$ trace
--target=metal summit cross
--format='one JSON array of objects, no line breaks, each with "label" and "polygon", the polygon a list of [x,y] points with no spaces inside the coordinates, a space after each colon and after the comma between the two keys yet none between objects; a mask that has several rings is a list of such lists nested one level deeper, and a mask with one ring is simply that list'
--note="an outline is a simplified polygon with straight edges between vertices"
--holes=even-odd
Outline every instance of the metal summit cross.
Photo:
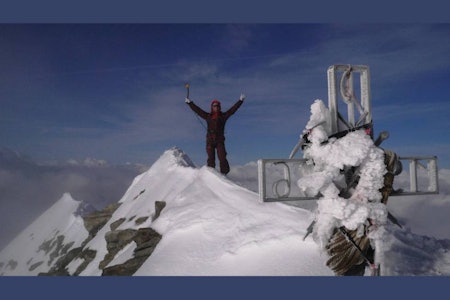
[{"label": "metal summit cross", "polygon": [[[328,68],[328,108],[330,113],[332,136],[338,138],[348,132],[363,128],[369,128],[373,140],[373,125],[370,92],[370,76],[368,66],[360,65],[333,65]],[[260,200],[264,202],[310,200],[317,200],[320,195],[306,196],[297,186],[297,181],[311,165],[306,159],[293,158],[305,141],[301,138],[291,152],[288,158],[272,159],[258,159],[258,179]],[[420,156],[404,157],[400,156],[401,165],[409,164],[409,182],[399,187],[394,183],[394,191],[390,196],[439,194],[437,156]],[[390,136],[387,131],[382,131],[374,142],[377,146]],[[343,102],[342,106],[346,106],[347,110],[339,110],[338,99],[339,95]],[[354,91],[359,89],[360,93],[359,100]],[[353,79],[359,74],[359,82]],[[337,78],[341,76],[339,83]]]}]

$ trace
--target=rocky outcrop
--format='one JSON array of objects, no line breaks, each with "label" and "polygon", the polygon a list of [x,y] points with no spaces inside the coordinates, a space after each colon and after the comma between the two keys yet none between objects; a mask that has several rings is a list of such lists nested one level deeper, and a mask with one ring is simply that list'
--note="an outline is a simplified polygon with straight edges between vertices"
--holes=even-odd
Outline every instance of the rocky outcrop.
[{"label": "rocky outcrop", "polygon": [[[105,238],[108,252],[98,266],[102,271],[102,276],[126,276],[133,275],[152,253],[162,237],[162,236],[150,227],[135,229],[117,229],[125,222],[125,218],[120,218],[110,224],[109,231],[105,234]],[[80,247],[74,248],[68,251],[69,247],[63,243],[64,237],[55,235],[53,239],[44,243],[40,250],[58,254],[62,254],[51,269],[46,273],[40,273],[41,276],[67,276],[71,275],[76,276],[83,272],[96,256],[96,251],[85,247],[90,240],[95,237],[99,230],[104,227],[120,204],[108,205],[104,210],[91,213],[84,217],[84,224],[89,233],[88,238],[84,241]],[[132,257],[123,263],[118,265],[108,266],[111,262],[120,251],[131,243],[135,244]],[[167,203],[158,200],[155,204],[155,214],[151,217],[154,221],[159,215]],[[68,273],[68,265],[76,259],[82,260],[73,274]],[[137,218],[134,224],[139,225],[145,222],[150,216]],[[35,268],[39,265],[32,265],[31,268]]]},{"label": "rocky outcrop", "polygon": [[83,217],[85,227],[89,233],[89,237],[88,240],[92,239],[101,228],[109,221],[113,214],[121,204],[119,203],[115,203],[110,205],[109,205],[102,210],[91,213]]},{"label": "rocky outcrop", "polygon": [[166,202],[162,201],[156,201],[155,204],[155,213],[152,218],[152,221],[156,220],[160,215],[161,211],[165,208],[166,204]]},{"label": "rocky outcrop", "polygon": [[[136,247],[133,252],[133,257],[122,264],[103,268],[102,276],[120,275],[125,276],[134,274],[145,261],[150,256],[161,239],[161,235],[152,229],[150,228],[141,228],[141,229],[130,231],[131,230],[126,230],[115,233],[111,233],[109,236],[108,248],[109,252],[107,256],[112,259],[116,253],[122,249],[124,245],[123,245],[128,239],[128,243],[132,242],[136,242]],[[106,264],[106,258],[102,263]]]}]

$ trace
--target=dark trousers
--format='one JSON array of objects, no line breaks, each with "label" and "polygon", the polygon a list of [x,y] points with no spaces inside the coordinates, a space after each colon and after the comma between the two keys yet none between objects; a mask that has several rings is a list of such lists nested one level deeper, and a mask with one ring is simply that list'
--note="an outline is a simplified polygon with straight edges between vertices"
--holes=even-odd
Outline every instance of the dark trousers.
[{"label": "dark trousers", "polygon": [[226,158],[227,153],[225,147],[224,141],[207,141],[206,147],[207,155],[208,155],[207,164],[210,167],[215,168],[215,153],[217,150],[217,156],[219,160],[220,164],[220,172],[223,174],[228,174],[230,170],[229,164]]}]

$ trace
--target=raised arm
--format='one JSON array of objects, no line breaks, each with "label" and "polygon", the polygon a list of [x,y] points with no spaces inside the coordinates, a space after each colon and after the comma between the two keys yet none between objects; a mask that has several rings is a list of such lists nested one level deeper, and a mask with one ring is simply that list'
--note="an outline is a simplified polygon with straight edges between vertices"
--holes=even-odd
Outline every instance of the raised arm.
[{"label": "raised arm", "polygon": [[225,112],[224,113],[225,118],[227,119],[237,111],[243,103],[245,99],[246,98],[244,94],[241,94],[241,95],[238,101],[229,109]]},{"label": "raised arm", "polygon": [[186,101],[185,101],[194,112],[199,116],[204,119],[206,119],[208,115],[208,113],[195,104],[193,101],[187,98],[186,97]]}]

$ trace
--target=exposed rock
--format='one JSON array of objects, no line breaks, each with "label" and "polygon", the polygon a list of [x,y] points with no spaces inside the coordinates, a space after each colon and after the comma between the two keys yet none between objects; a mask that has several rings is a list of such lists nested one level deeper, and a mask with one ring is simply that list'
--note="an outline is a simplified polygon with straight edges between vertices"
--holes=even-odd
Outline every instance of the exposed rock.
[{"label": "exposed rock", "polygon": [[110,229],[113,231],[117,229],[125,220],[125,218],[121,218],[117,220],[110,224]]},{"label": "exposed rock", "polygon": [[6,266],[6,267],[10,267],[11,270],[13,270],[17,267],[18,263],[17,261],[10,259],[12,260],[9,260]]},{"label": "exposed rock", "polygon": [[[64,235],[56,236],[52,239],[43,243],[38,249],[48,253],[51,251],[50,255],[49,266],[55,258],[59,258],[54,265],[48,272],[39,274],[39,275],[56,276],[65,276],[70,275],[67,269],[68,264],[76,259],[80,259],[84,261],[82,262],[73,275],[79,275],[95,257],[96,251],[89,249],[83,249],[84,247],[97,233],[110,219],[112,215],[121,204],[119,203],[115,203],[105,207],[103,210],[91,213],[83,217],[85,229],[89,232],[89,236],[82,242],[81,246],[70,250],[74,243],[72,242],[64,245]],[[121,222],[117,222],[115,225],[119,226]]]},{"label": "exposed rock", "polygon": [[134,251],[134,257],[145,257],[145,259],[150,256],[153,251],[161,239],[161,235],[157,233],[157,232],[150,228],[142,228],[138,230],[138,231],[134,239],[137,245],[136,249]]},{"label": "exposed rock", "polygon": [[63,246],[61,250],[61,254],[66,254],[69,250],[70,249],[73,247],[74,243],[73,241],[69,243],[64,245]]},{"label": "exposed rock", "polygon": [[45,262],[41,261],[38,261],[40,262],[34,263],[34,264],[30,266],[29,271],[32,271],[38,267]]},{"label": "exposed rock", "polygon": [[80,264],[76,270],[73,275],[76,276],[78,276],[91,262],[96,256],[97,251],[90,249],[86,249],[81,253],[82,254],[78,257],[84,260],[82,264]]},{"label": "exposed rock", "polygon": [[133,229],[126,229],[124,230],[119,230],[107,232],[105,235],[105,239],[107,243],[107,248],[108,252],[100,263],[99,266],[100,269],[103,269],[113,260],[115,256],[121,249],[132,241],[137,231]]},{"label": "exposed rock", "polygon": [[155,213],[152,219],[152,221],[155,221],[160,215],[161,211],[165,208],[166,204],[166,202],[164,201],[156,201],[155,204]]},{"label": "exposed rock", "polygon": [[[65,237],[62,235],[58,235],[51,246],[52,250],[54,247],[54,250],[50,253],[49,258],[48,265],[50,266],[54,260],[55,258],[59,257],[62,253],[59,252],[64,248],[65,248],[63,243]],[[73,243],[72,244],[73,246]]]},{"label": "exposed rock", "polygon": [[134,274],[141,264],[140,262],[134,259],[130,259],[123,264],[112,266],[104,269],[102,273],[102,276],[130,276]]},{"label": "exposed rock", "polygon": [[76,247],[78,248],[71,249],[66,255],[62,256],[48,272],[39,274],[40,275],[59,275],[66,273],[65,275],[69,275],[66,270],[66,266],[81,253],[82,249],[82,247]]},{"label": "exposed rock", "polygon": [[138,197],[142,195],[145,191],[145,189],[143,190],[141,190],[139,194],[134,197],[133,200],[137,199]]},{"label": "exposed rock", "polygon": [[121,204],[119,203],[113,203],[104,208],[103,210],[94,212],[83,217],[85,227],[89,233],[90,236],[95,236],[95,235],[110,219],[112,215]]},{"label": "exposed rock", "polygon": [[49,240],[47,240],[43,241],[41,245],[39,245],[37,252],[42,251],[47,255],[52,249],[53,248],[55,244],[55,240],[58,232],[56,232],[55,236]]},{"label": "exposed rock", "polygon": [[105,276],[129,276],[134,274],[145,261],[152,253],[157,245],[161,239],[161,235],[152,229],[150,228],[142,228],[138,230],[134,230],[134,235],[132,239],[137,245],[134,251],[133,257],[122,264],[104,268],[102,275]]},{"label": "exposed rock", "polygon": [[[106,248],[108,252],[98,266],[102,270],[102,275],[109,276],[113,275],[128,276],[133,275],[153,252],[155,248],[161,239],[161,235],[152,229],[148,228],[132,229],[132,228],[117,230],[127,219],[121,218],[110,224],[110,231],[105,234]],[[121,204],[113,204],[100,211],[92,213],[84,217],[84,224],[89,233],[88,237],[79,247],[71,249],[73,243],[64,245],[64,236],[55,234],[55,237],[50,240],[44,242],[39,249],[47,253],[51,256],[51,260],[58,259],[53,266],[48,272],[38,274],[42,276],[66,276],[70,275],[68,268],[69,264],[81,260],[76,270],[72,275],[77,276],[83,272],[89,264],[93,261],[97,254],[96,250],[84,249],[87,244],[110,219],[114,212]],[[131,258],[121,264],[108,266],[111,262],[121,250],[132,242],[137,243]],[[167,203],[158,200],[155,204],[155,213],[152,218],[153,221],[158,217]],[[150,218],[145,216],[135,219],[134,223],[138,225],[142,224]],[[39,262],[33,264],[30,268],[36,269],[39,265]]]},{"label": "exposed rock", "polygon": [[[5,262],[0,262],[0,270],[5,271],[6,271],[8,267],[10,270],[14,270],[17,267],[18,263],[17,261],[10,259],[5,265]],[[2,272],[1,274],[0,272],[0,276],[3,276],[4,274],[4,272]]]},{"label": "exposed rock", "polygon": [[67,254],[60,258],[50,270],[46,273],[41,273],[37,275],[42,276],[70,276],[69,272],[67,269],[68,264],[72,262],[75,259],[79,259],[83,261],[77,268],[73,275],[78,276],[89,264],[96,256],[96,250],[87,249],[83,250],[82,247],[78,247],[71,250]]},{"label": "exposed rock", "polygon": [[[57,236],[58,232],[56,232],[54,237],[49,240],[45,240],[38,248],[37,252],[42,251],[47,255],[48,255],[49,259],[47,263],[49,266],[52,265],[53,261],[58,258],[65,255],[71,247],[73,247],[74,242],[73,241],[67,244],[64,244],[65,235],[58,235]],[[32,262],[32,258],[26,263],[29,264]],[[36,266],[36,263],[33,264],[35,270]],[[30,269],[31,271],[31,266]]]},{"label": "exposed rock", "polygon": [[136,218],[135,223],[137,225],[139,225],[145,222],[148,218],[149,217],[141,217],[137,219]]}]

